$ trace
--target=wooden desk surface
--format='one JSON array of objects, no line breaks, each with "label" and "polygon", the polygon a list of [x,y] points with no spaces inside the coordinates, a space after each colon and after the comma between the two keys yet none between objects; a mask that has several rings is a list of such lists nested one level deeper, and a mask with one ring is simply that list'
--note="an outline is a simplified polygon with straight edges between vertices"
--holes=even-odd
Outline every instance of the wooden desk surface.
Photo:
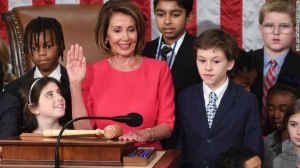
[{"label": "wooden desk surface", "polygon": [[[154,168],[172,168],[177,167],[178,164],[182,156],[181,150],[161,150],[164,152],[162,156],[156,163],[153,167]],[[54,163],[53,165],[26,165],[8,164],[2,165],[0,161],[0,168],[45,168],[54,167]],[[62,165],[59,167],[64,168],[100,168],[104,167],[111,168],[129,168],[130,166],[70,166]],[[131,166],[133,168],[137,168],[137,166]],[[158,151],[156,152],[160,152],[162,151]]]}]

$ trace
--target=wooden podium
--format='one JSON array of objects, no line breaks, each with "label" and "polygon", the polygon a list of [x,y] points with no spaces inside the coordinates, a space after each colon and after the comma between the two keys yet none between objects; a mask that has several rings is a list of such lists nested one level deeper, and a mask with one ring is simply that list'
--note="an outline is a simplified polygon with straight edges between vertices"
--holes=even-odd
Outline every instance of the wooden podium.
[{"label": "wooden podium", "polygon": [[[101,137],[63,137],[60,142],[59,152],[60,158],[60,163],[63,167],[76,166],[82,167],[105,166],[118,166],[122,167],[123,156],[134,147],[134,142],[114,140],[108,140]],[[13,166],[18,167],[29,167],[35,165],[37,165],[54,167],[54,163],[56,142],[57,138],[45,138],[41,136],[34,136],[28,137],[14,137],[3,140],[0,140],[0,146],[2,146],[2,156],[0,164],[1,168]],[[178,164],[181,157],[181,150],[170,150],[165,152],[163,156],[159,160],[154,167],[173,167]]]},{"label": "wooden podium", "polygon": [[[60,156],[60,164],[63,165],[122,165],[122,158],[124,154],[134,147],[134,142],[121,141],[117,140],[107,140],[101,137],[72,137],[65,138],[61,138],[59,150]],[[31,137],[14,137],[4,140],[0,140],[0,146],[2,146],[2,155],[1,164],[40,164],[44,165],[54,164],[56,142],[58,138],[45,138],[41,136],[35,136]]]}]

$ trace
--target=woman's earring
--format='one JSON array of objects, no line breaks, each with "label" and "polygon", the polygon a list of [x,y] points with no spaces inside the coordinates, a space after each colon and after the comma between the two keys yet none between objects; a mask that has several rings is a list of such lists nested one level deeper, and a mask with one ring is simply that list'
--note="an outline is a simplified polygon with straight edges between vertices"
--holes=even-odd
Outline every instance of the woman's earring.
[{"label": "woman's earring", "polygon": [[107,42],[109,41],[105,41],[105,44],[109,43]]}]

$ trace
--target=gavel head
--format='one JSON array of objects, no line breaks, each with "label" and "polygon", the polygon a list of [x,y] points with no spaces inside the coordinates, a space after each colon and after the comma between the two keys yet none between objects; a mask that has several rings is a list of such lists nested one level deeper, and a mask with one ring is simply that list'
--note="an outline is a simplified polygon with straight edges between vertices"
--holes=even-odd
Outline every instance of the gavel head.
[{"label": "gavel head", "polygon": [[108,139],[118,138],[119,137],[123,135],[123,131],[122,127],[116,124],[112,124],[114,125],[110,125],[104,128],[103,135]]}]

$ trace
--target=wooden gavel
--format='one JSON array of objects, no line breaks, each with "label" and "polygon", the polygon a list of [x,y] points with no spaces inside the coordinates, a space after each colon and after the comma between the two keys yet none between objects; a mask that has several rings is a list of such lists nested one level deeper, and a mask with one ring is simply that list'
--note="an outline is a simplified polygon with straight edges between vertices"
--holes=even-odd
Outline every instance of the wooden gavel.
[{"label": "wooden gavel", "polygon": [[[105,138],[110,139],[117,138],[123,135],[123,129],[119,125],[113,124],[114,125],[110,125],[104,128],[104,130],[99,129],[93,130],[64,130],[63,134],[62,135],[63,137],[70,136],[97,136],[104,135]],[[43,131],[43,136],[46,137],[56,137],[59,135],[60,131],[60,130],[47,129]]]}]

